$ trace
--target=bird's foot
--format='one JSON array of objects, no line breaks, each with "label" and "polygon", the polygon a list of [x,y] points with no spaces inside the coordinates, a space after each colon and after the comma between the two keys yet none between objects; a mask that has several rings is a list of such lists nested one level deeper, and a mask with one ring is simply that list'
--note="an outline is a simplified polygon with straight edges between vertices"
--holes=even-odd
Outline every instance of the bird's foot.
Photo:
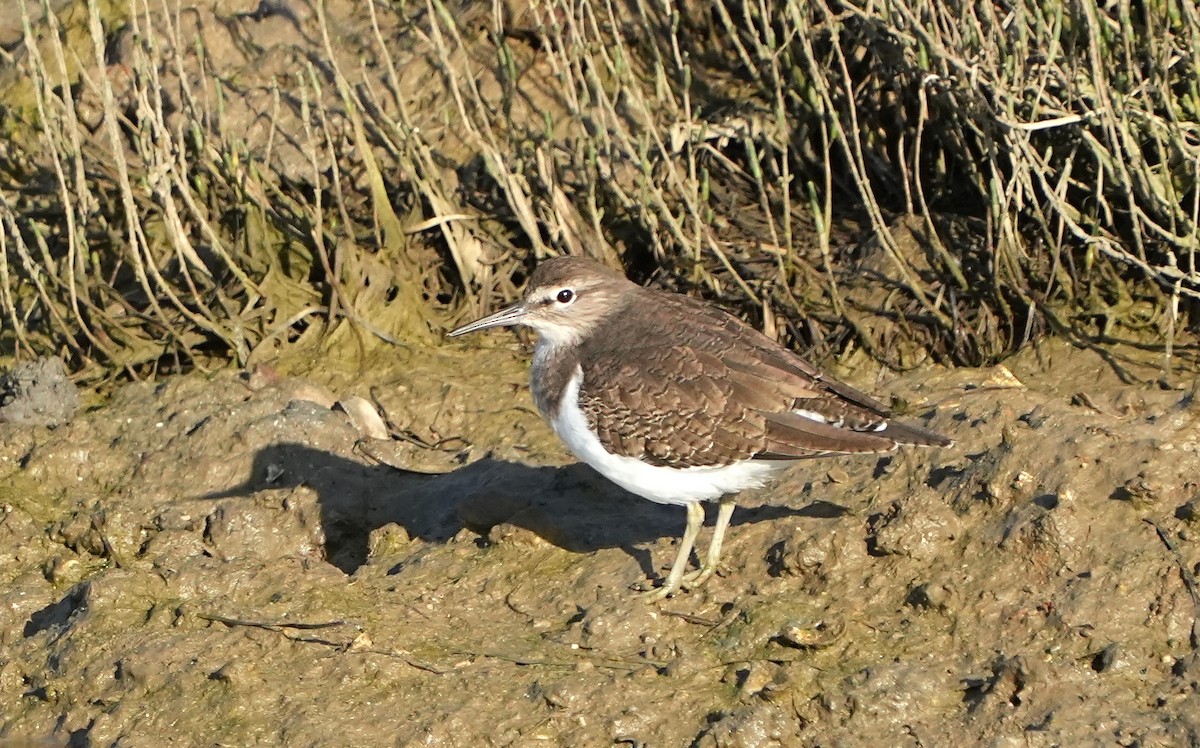
[{"label": "bird's foot", "polygon": [[645,602],[652,604],[660,602],[675,595],[681,589],[680,585],[671,583],[670,580],[664,581],[662,585],[654,588],[652,580],[644,580],[646,581],[634,585],[639,597]]},{"label": "bird's foot", "polygon": [[681,589],[690,591],[699,587],[703,584],[719,570],[715,566],[704,565],[699,569],[684,575],[680,581],[680,585]]},{"label": "bird's foot", "polygon": [[710,567],[706,566],[685,574],[676,583],[668,578],[658,587],[652,587],[652,583],[649,579],[634,586],[646,602],[654,603],[673,597],[678,593],[690,591],[701,586],[718,571],[717,567]]}]

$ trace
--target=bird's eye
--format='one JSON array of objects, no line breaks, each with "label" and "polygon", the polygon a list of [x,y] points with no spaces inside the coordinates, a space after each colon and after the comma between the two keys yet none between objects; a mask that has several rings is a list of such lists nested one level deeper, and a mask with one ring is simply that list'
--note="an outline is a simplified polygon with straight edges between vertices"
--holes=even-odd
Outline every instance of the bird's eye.
[{"label": "bird's eye", "polygon": [[567,304],[573,301],[575,294],[573,290],[569,289],[562,289],[557,295],[556,299],[559,304]]}]

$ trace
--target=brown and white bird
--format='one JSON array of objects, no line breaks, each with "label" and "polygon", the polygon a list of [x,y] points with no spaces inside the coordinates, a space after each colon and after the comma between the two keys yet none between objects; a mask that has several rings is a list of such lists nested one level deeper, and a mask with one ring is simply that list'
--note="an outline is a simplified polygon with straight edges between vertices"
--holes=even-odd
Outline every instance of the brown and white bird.
[{"label": "brown and white bird", "polygon": [[[893,421],[885,406],[861,392],[831,379],[792,352],[720,309],[686,296],[640,287],[597,261],[560,256],[543,262],[534,270],[521,302],[450,332],[451,337],[492,327],[526,325],[538,332],[530,380],[534,402],[572,453],[619,486],[650,501],[687,507],[687,526],[669,575],[652,596],[656,600],[704,582],[715,572],[737,492],[760,487],[797,461],[826,455],[888,452],[902,445],[950,446],[950,439],[919,427]],[[719,501],[715,530],[701,569],[687,576],[684,572],[704,516],[702,501]]]}]

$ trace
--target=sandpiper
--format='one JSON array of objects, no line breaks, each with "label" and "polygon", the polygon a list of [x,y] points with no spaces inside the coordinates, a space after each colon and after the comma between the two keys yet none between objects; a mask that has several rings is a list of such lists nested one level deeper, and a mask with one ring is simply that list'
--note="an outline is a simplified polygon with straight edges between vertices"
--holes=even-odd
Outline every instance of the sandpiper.
[{"label": "sandpiper", "polygon": [[[919,427],[893,421],[886,407],[860,391],[831,379],[787,349],[719,308],[689,297],[639,286],[595,260],[560,256],[543,262],[533,272],[521,302],[450,332],[451,337],[492,327],[526,325],[538,333],[530,379],[534,402],[572,453],[618,485],[653,502],[686,506],[687,525],[667,580],[650,595],[658,600],[706,581],[716,570],[737,492],[760,487],[798,460],[836,454],[888,452],[902,445],[950,446],[950,439]],[[704,514],[704,501],[720,502],[713,535],[700,569],[684,575]]]}]

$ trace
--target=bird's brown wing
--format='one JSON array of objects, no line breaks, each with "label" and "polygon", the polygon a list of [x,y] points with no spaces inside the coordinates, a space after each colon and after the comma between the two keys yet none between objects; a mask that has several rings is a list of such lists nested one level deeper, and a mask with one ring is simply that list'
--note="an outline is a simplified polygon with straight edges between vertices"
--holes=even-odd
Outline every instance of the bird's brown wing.
[{"label": "bird's brown wing", "polygon": [[586,344],[579,404],[607,450],[656,465],[678,467],[725,465],[744,459],[801,459],[837,453],[871,453],[888,451],[900,444],[946,445],[949,441],[929,431],[893,421],[885,407],[865,394],[823,376],[820,371],[730,315],[696,301],[672,294],[653,293],[651,302],[675,307],[692,325],[660,325],[653,315],[630,315],[592,336]]},{"label": "bird's brown wing", "polygon": [[[765,445],[762,420],[755,419],[731,398],[731,388],[697,358],[692,348],[671,349],[636,349],[621,351],[603,351],[582,357],[583,380],[580,389],[580,406],[605,448],[614,453],[634,457],[655,465],[681,468],[704,465],[726,465],[752,456]],[[630,354],[637,356],[637,369],[627,364]]]},{"label": "bird's brown wing", "polygon": [[717,356],[695,348],[637,349],[637,370],[628,364],[631,350],[604,352],[583,357],[580,407],[606,449],[660,466],[683,467],[725,465],[747,459],[801,459],[834,453],[879,452],[892,450],[897,442],[876,432],[837,427],[787,411],[781,406],[779,393],[763,386],[759,378],[728,366]]},{"label": "bird's brown wing", "polygon": [[[853,431],[868,432],[904,445],[950,446],[953,441],[929,430],[896,421],[887,407],[865,393],[829,377],[799,356],[725,312],[697,300],[677,295],[655,294],[660,303],[676,305],[679,312],[697,321],[684,344],[715,353],[730,367],[746,373],[756,385],[779,398],[774,408],[787,411],[801,410],[820,415],[828,424]],[[741,344],[733,347],[728,344],[730,337],[736,337]]]}]

